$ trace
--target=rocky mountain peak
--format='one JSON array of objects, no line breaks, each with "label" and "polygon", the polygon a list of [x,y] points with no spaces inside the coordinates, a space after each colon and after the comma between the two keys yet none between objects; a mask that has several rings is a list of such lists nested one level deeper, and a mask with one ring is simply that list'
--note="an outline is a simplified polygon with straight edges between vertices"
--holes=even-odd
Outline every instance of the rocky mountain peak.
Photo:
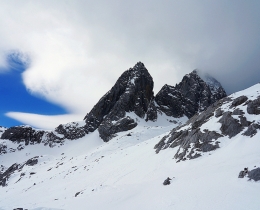
[{"label": "rocky mountain peak", "polygon": [[108,93],[104,95],[84,119],[86,123],[86,129],[91,132],[98,128],[100,135],[103,140],[107,141],[112,138],[115,133],[125,130],[131,129],[137,125],[131,117],[127,117],[126,113],[134,112],[138,116],[142,118],[144,117],[149,105],[150,101],[153,96],[153,80],[151,76],[145,67],[143,63],[139,62],[133,67],[124,72],[119,78],[115,84]]},{"label": "rocky mountain peak", "polygon": [[157,118],[157,113],[164,113],[168,116],[171,116],[177,118],[184,116],[190,118],[198,112],[205,110],[208,106],[220,99],[226,96],[226,92],[218,81],[212,77],[208,75],[201,77],[202,73],[201,73],[196,69],[190,73],[185,75],[180,83],[175,86],[165,85],[162,88],[158,93],[150,106],[149,112],[147,114],[147,120],[155,121]]},{"label": "rocky mountain peak", "polygon": [[44,131],[37,130],[23,126],[18,126],[5,129],[0,129],[0,136],[2,133],[2,138],[18,142],[26,141],[26,144],[43,143],[50,146],[57,144],[62,144],[64,139],[68,139],[72,140],[81,138],[90,132],[94,132],[97,128],[103,141],[107,141],[113,137],[118,132],[133,129],[137,124],[132,118],[127,115],[132,112],[137,116],[143,118],[148,109],[149,104],[153,96],[153,80],[143,63],[139,62],[134,67],[127,70],[120,76],[113,87],[105,94],[85,117],[83,122],[73,122],[65,124],[61,124],[52,131]]},{"label": "rocky mountain peak", "polygon": [[185,75],[180,83],[175,86],[165,84],[155,97],[153,91],[154,84],[153,79],[142,62],[138,62],[131,68],[122,73],[112,88],[104,95],[84,118],[84,122],[74,122],[60,125],[52,131],[41,131],[21,126],[2,130],[2,138],[9,139],[13,141],[26,141],[26,144],[38,143],[42,142],[47,145],[51,146],[55,143],[61,143],[65,139],[78,139],[93,131],[98,130],[100,136],[104,141],[108,141],[115,136],[118,132],[130,130],[137,126],[137,122],[136,118],[144,118],[148,120],[156,121],[159,114],[165,113],[168,116],[179,118],[185,116],[189,118],[208,107],[208,106],[226,95],[224,90],[218,82],[213,78],[209,76],[205,77],[208,83],[201,78],[197,70],[192,71],[190,74]]}]

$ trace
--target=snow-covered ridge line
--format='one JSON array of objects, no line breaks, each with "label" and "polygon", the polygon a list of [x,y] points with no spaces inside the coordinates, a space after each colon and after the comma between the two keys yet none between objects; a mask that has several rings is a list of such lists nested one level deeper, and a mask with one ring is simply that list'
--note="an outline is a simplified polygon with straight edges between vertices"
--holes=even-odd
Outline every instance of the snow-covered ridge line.
[{"label": "snow-covered ridge line", "polygon": [[225,137],[232,138],[238,135],[253,137],[260,129],[260,83],[243,91],[238,92],[231,95],[218,101],[209,107],[203,112],[193,117],[183,125],[172,130],[169,135],[164,136],[159,143],[155,144],[155,148],[157,153],[164,149],[178,147],[179,148],[173,157],[178,161],[197,158],[203,155],[203,153],[212,151],[220,148],[221,143]]}]

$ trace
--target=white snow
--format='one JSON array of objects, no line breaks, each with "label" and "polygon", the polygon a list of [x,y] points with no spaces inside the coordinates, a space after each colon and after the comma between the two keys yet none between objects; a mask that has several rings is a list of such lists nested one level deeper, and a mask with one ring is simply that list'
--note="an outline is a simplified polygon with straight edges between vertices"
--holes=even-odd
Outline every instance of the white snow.
[{"label": "white snow", "polygon": [[[108,143],[104,143],[99,137],[97,131],[75,141],[65,141],[65,145],[51,148],[39,144],[26,146],[23,150],[5,154],[0,157],[0,164],[7,168],[16,162],[21,163],[35,156],[39,156],[39,163],[33,166],[26,166],[19,172],[14,173],[9,180],[8,186],[0,188],[0,210],[8,210],[20,207],[27,208],[31,210],[69,210],[73,209],[82,210],[88,209],[103,210],[130,210],[139,209],[156,210],[160,209],[167,210],[175,209],[180,210],[200,209],[221,210],[239,209],[254,210],[260,209],[260,183],[238,178],[239,171],[248,166],[250,170],[256,167],[260,167],[260,131],[252,138],[240,135],[230,139],[226,137],[219,138],[221,148],[196,159],[177,163],[173,157],[178,148],[163,149],[159,154],[155,154],[154,145],[174,127],[188,119],[180,119],[176,124],[169,122],[170,118],[160,114],[157,122],[146,122],[132,113],[127,113],[127,115],[139,122],[138,126],[132,130],[120,133]],[[231,95],[235,97],[245,95],[256,98],[260,90],[259,84],[250,89]],[[201,129],[219,130],[218,119],[212,117]],[[8,148],[15,148],[19,145],[6,140],[0,140],[0,143],[5,142]],[[161,184],[168,177],[172,178],[171,185],[165,186]],[[239,108],[246,112],[246,107],[240,105]],[[260,121],[259,114],[253,118]],[[26,173],[19,181],[21,173]],[[223,105],[228,108],[230,103]],[[80,193],[75,197],[76,192]],[[250,117],[247,113],[246,117]]]}]

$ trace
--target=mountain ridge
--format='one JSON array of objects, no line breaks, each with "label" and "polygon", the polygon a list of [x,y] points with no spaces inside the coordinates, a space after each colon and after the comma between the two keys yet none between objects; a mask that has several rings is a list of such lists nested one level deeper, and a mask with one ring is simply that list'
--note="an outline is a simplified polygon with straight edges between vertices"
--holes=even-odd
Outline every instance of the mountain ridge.
[{"label": "mountain ridge", "polygon": [[33,143],[42,142],[47,145],[51,146],[56,143],[60,143],[65,139],[76,140],[98,129],[101,138],[106,142],[110,140],[119,132],[133,129],[138,123],[125,113],[133,112],[139,117],[144,118],[148,121],[156,121],[159,115],[165,114],[170,117],[177,118],[186,116],[189,118],[199,111],[203,110],[208,106],[218,100],[226,96],[226,94],[220,83],[214,79],[219,86],[215,92],[211,92],[212,87],[208,86],[206,82],[202,80],[196,70],[193,71],[189,74],[185,75],[181,82],[174,87],[169,85],[164,85],[162,89],[154,96],[153,89],[154,84],[153,79],[142,62],[138,62],[134,67],[127,70],[120,76],[113,87],[104,95],[84,118],[84,122],[73,122],[65,124],[61,124],[52,131],[39,131],[32,128],[28,128],[24,126],[19,126],[8,128],[3,134],[3,138],[8,139],[18,139],[18,142],[22,140]]}]

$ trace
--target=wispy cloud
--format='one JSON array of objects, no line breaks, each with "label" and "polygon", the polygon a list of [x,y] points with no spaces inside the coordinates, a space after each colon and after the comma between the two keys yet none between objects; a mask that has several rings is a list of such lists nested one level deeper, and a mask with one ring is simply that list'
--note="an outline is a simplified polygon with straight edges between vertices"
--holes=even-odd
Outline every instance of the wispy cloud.
[{"label": "wispy cloud", "polygon": [[30,113],[13,112],[9,112],[5,114],[7,115],[6,116],[13,118],[18,121],[24,122],[25,125],[32,125],[36,128],[50,130],[52,130],[61,124],[65,124],[69,122],[76,121],[82,121],[82,117],[83,116],[74,114],[54,115],[55,116],[49,115],[42,115]]}]

